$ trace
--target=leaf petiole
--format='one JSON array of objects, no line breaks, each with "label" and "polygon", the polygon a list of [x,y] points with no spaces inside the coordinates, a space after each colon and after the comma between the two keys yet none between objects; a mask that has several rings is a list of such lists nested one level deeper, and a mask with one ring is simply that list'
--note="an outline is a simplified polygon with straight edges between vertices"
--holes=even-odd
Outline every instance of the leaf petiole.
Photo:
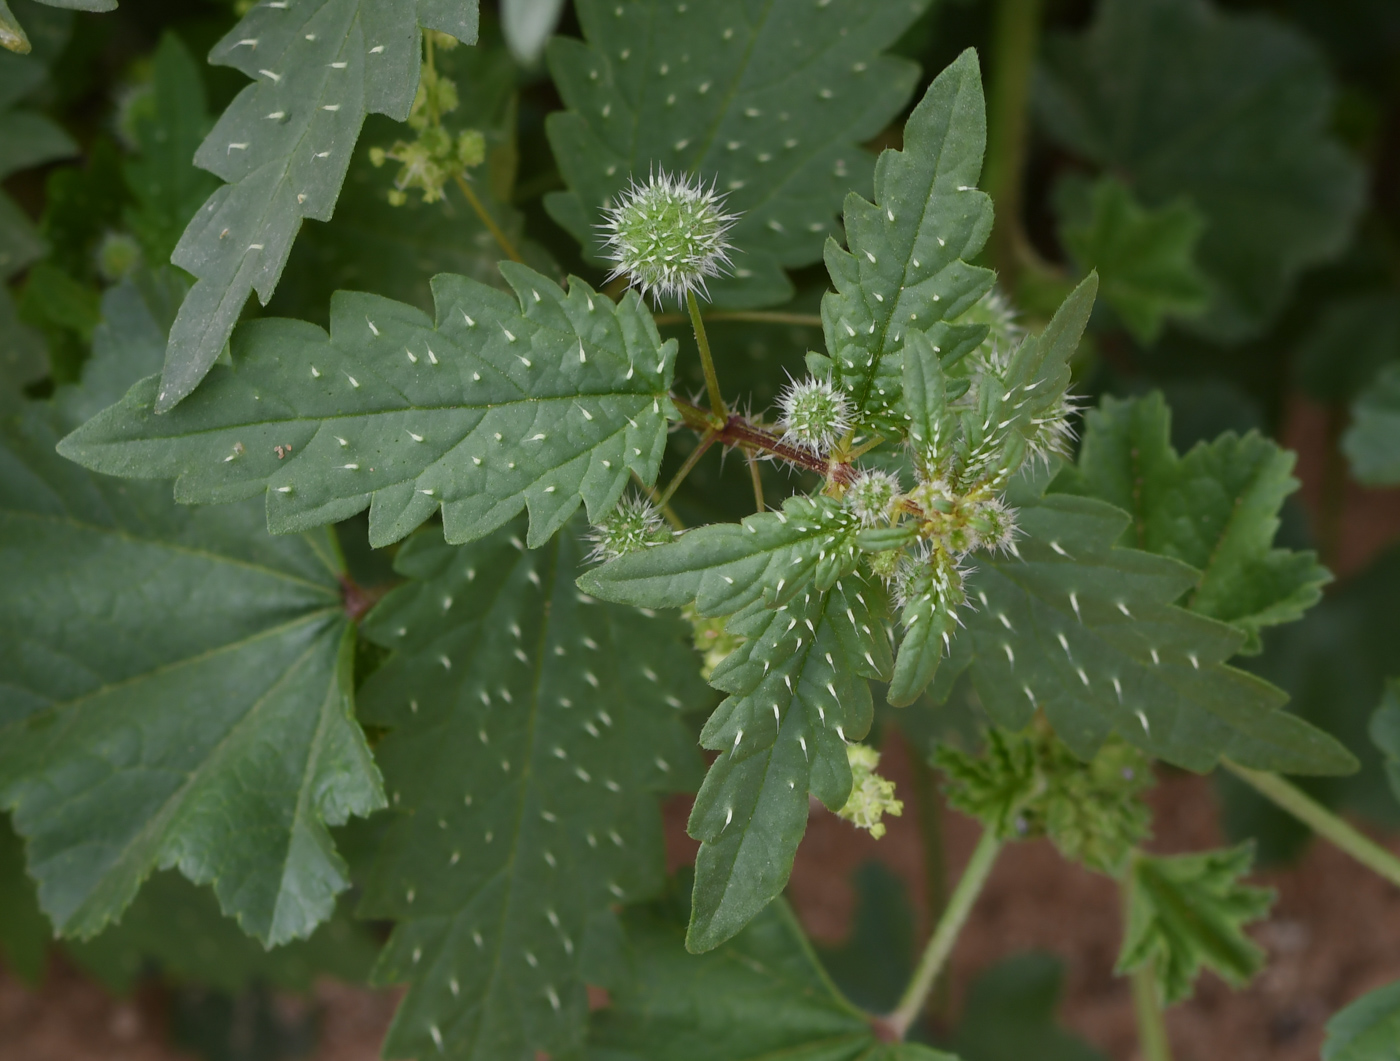
[{"label": "leaf petiole", "polygon": [[990,829],[983,834],[927,945],[911,980],[895,1010],[880,1022],[896,1042],[904,1039],[910,1027],[920,1014],[988,876],[1004,844]]},{"label": "leaf petiole", "polygon": [[1281,808],[1287,811],[1344,852],[1393,884],[1400,886],[1400,859],[1371,840],[1278,774],[1255,770],[1221,759],[1223,766]]},{"label": "leaf petiole", "polygon": [[1145,962],[1130,973],[1130,978],[1138,1035],[1139,1050],[1144,1061],[1172,1061],[1170,1042],[1167,1034],[1154,967],[1151,962]]}]

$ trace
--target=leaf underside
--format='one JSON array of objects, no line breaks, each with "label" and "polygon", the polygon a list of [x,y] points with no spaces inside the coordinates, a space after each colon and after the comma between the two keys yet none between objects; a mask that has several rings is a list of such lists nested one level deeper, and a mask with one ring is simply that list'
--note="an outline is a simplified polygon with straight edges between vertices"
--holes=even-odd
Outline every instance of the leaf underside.
[{"label": "leaf underside", "polygon": [[185,503],[218,503],[266,492],[268,525],[274,533],[301,531],[370,509],[370,542],[378,548],[403,538],[441,507],[448,540],[461,543],[487,534],[528,506],[532,548],[546,540],[583,502],[593,518],[616,502],[632,473],[652,483],[664,448],[676,341],[663,344],[636,294],[615,305],[574,278],[568,292],[523,266],[501,264],[516,297],[462,277],[436,277],[437,324],[419,310],[372,295],[341,293],[333,300],[330,336],[310,324],[281,320],[256,320],[235,333],[232,368],[218,367],[198,394],[167,415],[155,414],[156,380],[141,381],[126,398],[63,440],[62,453],[98,471],[133,477],[176,477],[176,498]]},{"label": "leaf underside", "polygon": [[195,163],[225,181],[189,222],[171,260],[198,278],[172,329],[157,403],[161,412],[169,410],[195,389],[223,350],[250,294],[255,290],[264,304],[272,297],[303,218],[325,221],[331,217],[366,115],[374,111],[403,121],[408,115],[418,85],[421,43],[419,21],[443,29],[452,10],[460,12],[454,31],[475,42],[476,0],[304,0],[295,4],[258,4],[212,49],[210,63],[234,67],[253,80],[229,106],[196,153]]},{"label": "leaf underside", "polygon": [[633,180],[644,181],[654,169],[694,174],[727,195],[727,211],[741,215],[729,238],[738,251],[732,276],[709,282],[715,304],[735,308],[778,304],[791,298],[792,287],[782,270],[818,262],[847,190],[868,185],[872,159],[860,146],[892,121],[916,85],[917,66],[883,53],[922,12],[928,0],[832,0],[820,5],[807,0],[713,0],[687,5],[664,0],[582,0],[576,7],[587,42],[555,37],[548,47],[549,66],[568,110],[550,115],[546,128],[568,190],[546,196],[548,212],[583,245],[585,256],[597,264],[606,259],[598,228],[602,210]]},{"label": "leaf underside", "polygon": [[366,887],[361,914],[399,922],[377,968],[377,980],[412,984],[386,1041],[386,1057],[523,1058],[577,1046],[589,1010],[580,967],[589,934],[612,917],[611,904],[647,897],[662,884],[662,828],[655,793],[693,787],[700,775],[698,756],[679,715],[708,701],[685,626],[676,621],[593,600],[574,588],[584,549],[572,524],[535,552],[523,549],[521,521],[465,548],[447,547],[435,531],[423,531],[399,552],[397,570],[414,580],[385,599],[366,621],[366,634],[396,653],[362,690],[363,715],[391,731],[376,748],[397,818]]}]

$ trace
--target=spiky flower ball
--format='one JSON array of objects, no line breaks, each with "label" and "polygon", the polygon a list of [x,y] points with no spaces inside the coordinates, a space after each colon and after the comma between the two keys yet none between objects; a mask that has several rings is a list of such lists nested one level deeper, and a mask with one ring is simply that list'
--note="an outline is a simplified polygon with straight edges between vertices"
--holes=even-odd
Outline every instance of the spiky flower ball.
[{"label": "spiky flower ball", "polygon": [[994,552],[1003,552],[1012,548],[1017,530],[1014,511],[998,498],[977,503],[968,519],[968,526],[976,535],[978,547]]},{"label": "spiky flower ball", "polygon": [[844,498],[847,509],[858,519],[862,526],[871,527],[888,522],[895,500],[901,495],[899,480],[893,475],[880,471],[862,471],[849,487]]},{"label": "spiky flower ball", "polygon": [[605,210],[607,220],[600,226],[605,235],[606,254],[615,264],[609,279],[623,277],[653,299],[682,298],[692,291],[705,292],[707,279],[721,275],[730,265],[728,234],[738,215],[725,214],[723,196],[689,175],[671,175],[661,171],[653,173],[644,184],[633,180],[617,204]]},{"label": "spiky flower ball", "polygon": [[883,815],[902,816],[903,802],[894,798],[895,784],[876,773],[881,755],[870,747],[859,744],[847,745],[848,758],[853,778],[852,794],[837,815],[868,831],[875,840],[885,835],[886,827],[882,820]]},{"label": "spiky flower ball", "polygon": [[1001,370],[1006,367],[1012,354],[1027,334],[1017,321],[1017,312],[1005,295],[998,289],[993,288],[958,318],[958,324],[986,324],[989,329],[988,335],[976,355],[986,366],[995,370]]},{"label": "spiky flower ball", "polygon": [[819,454],[832,448],[851,427],[850,407],[846,395],[828,379],[809,378],[791,382],[779,397],[780,421],[787,441]]},{"label": "spiky flower ball", "polygon": [[605,561],[658,544],[672,541],[673,534],[651,502],[639,497],[622,500],[614,511],[605,516],[602,522],[594,526],[589,536],[594,545],[590,560]]}]

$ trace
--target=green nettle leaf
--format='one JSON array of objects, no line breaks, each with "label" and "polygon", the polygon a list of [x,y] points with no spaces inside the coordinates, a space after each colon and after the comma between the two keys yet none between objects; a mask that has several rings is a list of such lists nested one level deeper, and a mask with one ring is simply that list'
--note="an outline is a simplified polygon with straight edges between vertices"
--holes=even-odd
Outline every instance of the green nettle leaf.
[{"label": "green nettle leaf", "polygon": [[1400,483],[1400,365],[1391,365],[1382,371],[1370,387],[1361,392],[1353,406],[1353,420],[1342,441],[1342,447],[1350,461],[1353,474],[1359,482],[1372,486],[1389,486]]},{"label": "green nettle leaf", "polygon": [[578,1046],[589,1008],[579,963],[589,959],[585,940],[612,919],[611,904],[646,897],[662,885],[662,827],[654,793],[693,787],[701,765],[680,713],[707,701],[686,624],[586,598],[574,586],[586,546],[567,527],[536,552],[524,551],[522,521],[466,548],[449,548],[435,531],[424,530],[400,551],[395,566],[413,581],[388,596],[367,619],[366,634],[395,653],[363,688],[365,718],[391,731],[376,748],[398,817],[367,885],[361,913],[399,922],[376,970],[379,982],[411,982],[385,1046],[386,1057],[523,1058]]},{"label": "green nettle leaf", "polygon": [[1400,1043],[1400,983],[1392,983],[1362,996],[1334,1015],[1326,1024],[1326,1038],[1321,1049],[1321,1061],[1389,1061],[1396,1056],[1397,1047]]},{"label": "green nettle leaf", "polygon": [[124,221],[140,241],[147,260],[155,267],[168,262],[187,224],[218,185],[218,178],[195,167],[193,158],[213,122],[208,112],[200,69],[176,34],[166,33],[154,54],[150,94],[138,99],[129,117],[129,131],[137,143],[138,153],[123,164],[123,176],[135,202],[125,208]]},{"label": "green nettle leaf", "polygon": [[1092,25],[1083,35],[1052,40],[1032,98],[1047,132],[1057,143],[1123,177],[1149,209],[1187,198],[1207,222],[1196,259],[1214,291],[1212,306],[1192,327],[1220,340],[1237,341],[1258,333],[1275,316],[1302,270],[1343,250],[1364,201],[1364,172],[1331,135],[1332,85],[1322,54],[1296,31],[1257,15],[1226,15],[1202,0],[1104,0]]},{"label": "green nettle leaf", "polygon": [[67,942],[64,949],[70,958],[114,993],[127,994],[154,964],[165,976],[234,994],[259,983],[290,991],[306,992],[318,976],[331,976],[348,984],[366,981],[379,947],[370,927],[356,923],[341,909],[306,941],[297,941],[269,950],[240,931],[234,922],[222,916],[215,898],[173,873],[159,873],[147,882],[119,923],[92,940]]},{"label": "green nettle leaf", "polygon": [[293,5],[258,4],[212,49],[210,62],[236,68],[255,81],[230,104],[196,154],[194,163],[225,181],[189,223],[171,260],[198,278],[171,331],[157,404],[165,412],[193,391],[222,352],[252,290],[264,304],[271,298],[303,218],[330,219],[364,119],[370,111],[406,120],[419,82],[420,23],[476,41],[476,0],[315,0]]},{"label": "green nettle leaf", "polygon": [[819,5],[807,0],[713,0],[685,6],[665,0],[581,0],[576,7],[587,42],[555,37],[548,46],[549,64],[568,111],[549,116],[546,129],[568,191],[546,197],[548,212],[583,245],[586,257],[598,264],[606,258],[597,224],[601,211],[633,180],[644,180],[653,169],[693,174],[727,194],[728,211],[742,215],[729,237],[738,250],[733,277],[709,283],[714,303],[735,308],[777,304],[791,298],[793,289],[782,270],[818,262],[846,191],[867,185],[872,159],[859,145],[875,136],[902,109],[917,80],[916,65],[882,54],[922,12],[928,0],[867,3],[862,0],[833,0]]},{"label": "green nettle leaf", "polygon": [[1141,855],[1134,861],[1129,882],[1128,922],[1116,969],[1121,975],[1150,962],[1157,975],[1159,991],[1167,1005],[1181,1001],[1193,994],[1195,978],[1207,966],[1236,987],[1246,984],[1264,963],[1264,953],[1243,931],[1244,926],[1267,915],[1276,893],[1240,883],[1253,864],[1253,846],[1248,843],[1231,848],[1190,855],[1163,857]]},{"label": "green nettle leaf", "polygon": [[268,540],[256,508],[181,510],[153,490],[96,478],[56,457],[54,427],[40,410],[6,427],[0,457],[0,673],[0,803],[13,810],[45,911],[64,935],[91,936],[120,915],[153,868],[174,867],[198,883],[213,883],[225,912],[268,945],[307,935],[333,908],[335,895],[349,884],[326,827],[383,805],[378,774],[350,708],[353,638],[340,600],[339,569],[328,537]]},{"label": "green nettle leaf", "polygon": [[1177,560],[1115,546],[1131,517],[1096,500],[1057,494],[1018,509],[1020,559],[977,558],[967,586],[975,610],[965,614],[966,630],[953,641],[952,667],[968,666],[983,706],[998,725],[1021,730],[1042,709],[1058,734],[1081,759],[1090,759],[1112,731],[1149,754],[1191,770],[1207,771],[1223,756],[1254,768],[1304,774],[1349,773],[1356,759],[1331,737],[1281,709],[1287,698],[1279,688],[1224,664],[1243,645],[1244,635],[1231,626],[1172,604],[1199,581],[1199,573]]},{"label": "green nettle leaf", "polygon": [[803,1061],[956,1061],[948,1055],[918,1044],[881,1042],[868,1015],[841,995],[826,975],[789,906],[781,899],[762,912],[742,932],[700,958],[685,950],[683,903],[674,903],[629,911],[624,919],[636,976],[611,991],[611,1006],[593,1015],[589,1040],[602,1057],[664,1058],[670,1061],[730,1061],[735,1058],[779,1057]]},{"label": "green nettle leaf", "polygon": [[633,472],[648,484],[655,479],[665,443],[676,342],[663,343],[635,293],[616,305],[573,278],[567,295],[555,284],[521,265],[501,264],[516,297],[462,277],[438,276],[433,283],[438,322],[411,307],[372,295],[339,293],[331,305],[331,335],[307,323],[275,319],[250,322],[234,335],[232,368],[218,367],[198,395],[170,414],[156,414],[157,380],[143,380],[123,400],[63,440],[61,452],[96,471],[135,477],[177,477],[176,499],[188,503],[226,502],[266,492],[268,526],[276,533],[305,530],[370,508],[370,542],[377,547],[402,539],[441,507],[448,541],[465,542],[489,533],[529,506],[531,547],[545,542],[583,502],[594,519],[616,502]]},{"label": "green nettle leaf", "polygon": [[846,196],[844,220],[848,250],[829,239],[824,257],[835,288],[822,302],[823,327],[836,381],[850,395],[856,413],[864,420],[888,419],[902,427],[900,351],[909,330],[926,331],[963,313],[991,288],[994,273],[966,263],[982,249],[993,223],[991,198],[977,189],[986,138],[985,108],[977,56],[970,48],[938,76],[904,126],[903,150],[884,150],[876,166],[874,204],[853,192]]},{"label": "green nettle leaf", "polygon": [[1372,741],[1385,757],[1385,770],[1387,779],[1396,799],[1400,801],[1400,679],[1389,679],[1386,684],[1381,703],[1370,718],[1369,733]]},{"label": "green nettle leaf", "polygon": [[1241,438],[1230,432],[1179,457],[1170,444],[1170,411],[1160,393],[1123,401],[1107,396],[1098,409],[1089,411],[1078,466],[1067,468],[1052,489],[1097,498],[1128,512],[1133,517],[1118,543],[1178,559],[1200,570],[1201,576],[1180,603],[1192,611],[1235,625],[1246,635],[1245,652],[1258,653],[1262,628],[1295,620],[1321,599],[1321,587],[1332,580],[1329,572],[1317,562],[1316,553],[1273,548],[1281,505],[1300,484],[1291,474],[1295,455],[1253,431]]},{"label": "green nettle leaf", "polygon": [[1101,293],[1136,339],[1148,345],[1156,340],[1168,317],[1197,317],[1209,305],[1210,289],[1193,258],[1206,222],[1187,200],[1179,200],[1146,210],[1116,177],[1108,176],[1083,191],[1080,209],[1061,208],[1060,237],[1066,249],[1083,271],[1097,270],[1101,278]]},{"label": "green nettle leaf", "polygon": [[993,727],[986,731],[984,751],[974,756],[945,743],[936,749],[934,763],[949,776],[947,795],[950,805],[978,819],[1004,840],[1048,836],[1065,857],[1115,877],[1120,875],[1135,848],[1150,834],[1151,813],[1140,795],[1154,783],[1151,764],[1141,752],[1119,739],[1107,741],[1090,762],[1083,762],[1045,726],[1032,726],[1027,732],[1013,733]]},{"label": "green nettle leaf", "polygon": [[1104,1056],[1077,1036],[1060,1027],[1055,1016],[1063,994],[1064,960],[1054,954],[1031,952],[1002,960],[973,980],[951,1045],[969,1061],[1015,1061],[1032,1057],[1039,1061],[1105,1061]]},{"label": "green nettle leaf", "polygon": [[739,524],[719,524],[689,530],[675,542],[627,554],[583,575],[578,584],[587,592],[608,600],[645,607],[679,607],[695,602],[699,615],[732,615],[726,630],[746,640],[714,670],[709,682],[729,695],[705,725],[701,740],[704,747],[720,752],[697,798],[689,824],[690,834],[703,842],[696,868],[694,915],[688,945],[698,951],[709,950],[738,931],[784,888],[807,820],[809,792],[835,812],[847,802],[852,783],[845,742],[860,739],[869,729],[874,705],[865,678],[888,680],[893,666],[881,616],[887,607],[882,587],[854,574],[856,526],[830,498],[790,498],[782,511],[752,515]]}]

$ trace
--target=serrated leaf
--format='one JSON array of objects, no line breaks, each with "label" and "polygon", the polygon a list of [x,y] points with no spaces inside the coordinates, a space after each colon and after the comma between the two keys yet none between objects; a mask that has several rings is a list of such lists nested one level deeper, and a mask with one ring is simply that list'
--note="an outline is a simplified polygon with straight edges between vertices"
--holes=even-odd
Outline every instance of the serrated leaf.
[{"label": "serrated leaf", "polygon": [[1331,737],[1281,709],[1287,695],[1268,683],[1226,665],[1245,640],[1237,629],[1171,604],[1198,581],[1199,573],[1179,561],[1114,545],[1130,520],[1126,514],[1097,500],[1057,494],[1019,509],[1018,522],[1026,537],[1018,543],[1020,559],[978,557],[967,590],[975,609],[965,616],[967,630],[954,641],[954,666],[969,665],[982,704],[998,725],[1020,730],[1042,709],[1058,734],[1080,758],[1090,759],[1111,731],[1149,754],[1191,770],[1207,771],[1223,756],[1259,769],[1302,774],[1348,773],[1355,769],[1355,758]]},{"label": "serrated leaf", "polygon": [[1230,431],[1210,443],[1200,442],[1181,458],[1170,444],[1171,413],[1159,392],[1125,401],[1106,396],[1099,408],[1088,413],[1078,466],[1067,469],[1056,481],[1054,489],[1108,501],[1133,517],[1118,543],[1180,560],[1202,571],[1200,580],[1180,602],[1190,610],[1237,626],[1246,636],[1243,652],[1258,653],[1262,628],[1295,620],[1321,599],[1321,587],[1332,579],[1313,552],[1273,548],[1282,502],[1300,485],[1291,475],[1295,456],[1254,431],[1240,438]]},{"label": "serrated leaf", "polygon": [[253,321],[235,333],[232,368],[218,368],[196,397],[171,414],[156,415],[157,381],[143,380],[122,401],[63,440],[62,453],[101,472],[138,477],[177,477],[176,499],[188,503],[224,502],[266,492],[268,525],[274,533],[304,530],[370,508],[370,542],[377,547],[398,541],[441,508],[449,542],[483,537],[529,506],[531,547],[542,544],[583,502],[594,519],[618,500],[632,472],[652,483],[664,448],[676,342],[663,343],[635,293],[616,305],[574,278],[567,293],[529,268],[501,263],[517,298],[463,277],[441,276],[434,281],[437,323],[417,309],[374,296],[340,292],[332,304],[331,336],[306,323],[278,320]]},{"label": "serrated leaf", "polygon": [[694,785],[701,766],[678,712],[704,705],[707,695],[683,624],[586,598],[573,587],[585,547],[567,527],[536,552],[523,550],[521,521],[465,548],[448,548],[434,531],[423,531],[400,551],[396,567],[414,581],[385,598],[366,623],[366,633],[396,653],[364,686],[364,717],[391,730],[375,749],[400,816],[388,836],[366,890],[362,913],[400,922],[375,972],[378,981],[412,983],[387,1039],[385,1056],[523,1057],[569,1049],[580,1039],[588,1007],[579,965],[591,923],[611,917],[610,904],[645,897],[662,884],[661,820],[653,793]]},{"label": "serrated leaf", "polygon": [[1195,251],[1206,224],[1201,214],[1185,199],[1169,202],[1157,208],[1143,208],[1130,189],[1115,177],[1108,176],[1081,190],[1061,185],[1059,230],[1062,243],[1082,271],[1097,270],[1102,280],[1101,296],[1114,308],[1131,334],[1144,345],[1156,341],[1168,317],[1192,317],[1204,312],[1210,301],[1210,288],[1195,263]]},{"label": "serrated leaf", "polygon": [[1384,756],[1386,776],[1395,799],[1400,800],[1400,679],[1389,679],[1386,684],[1381,702],[1371,717],[1368,729],[1372,741]]},{"label": "serrated leaf", "polygon": [[139,101],[130,117],[130,130],[136,140],[137,154],[123,163],[122,172],[135,203],[126,206],[123,216],[132,233],[140,240],[146,260],[156,267],[168,262],[186,226],[219,183],[216,177],[194,166],[194,155],[214,121],[208,112],[201,72],[183,43],[173,32],[166,32],[154,53],[150,94]]},{"label": "serrated leaf", "polygon": [[69,465],[52,452],[57,436],[44,414],[33,410],[6,429],[0,463],[0,653],[7,680],[0,690],[0,800],[13,811],[45,911],[64,935],[90,936],[120,915],[152,869],[175,866],[196,883],[212,882],[226,912],[267,945],[306,935],[326,916],[348,881],[325,827],[383,805],[378,776],[349,708],[352,635],[348,629],[328,540],[263,538],[255,509],[181,511],[162,498],[163,491],[108,482]]},{"label": "serrated leaf", "polygon": [[340,909],[307,940],[299,940],[269,950],[241,932],[235,922],[223,916],[214,897],[174,873],[159,873],[147,882],[120,922],[92,940],[67,942],[65,952],[76,964],[114,994],[130,993],[139,977],[156,969],[169,981],[191,983],[234,994],[260,983],[285,991],[307,992],[317,977],[330,976],[348,984],[365,982],[379,948],[369,927],[355,923]]},{"label": "serrated leaf", "polygon": [[1154,208],[1186,196],[1207,221],[1197,259],[1216,295],[1207,313],[1189,326],[1218,340],[1237,341],[1258,333],[1275,316],[1301,270],[1344,249],[1364,200],[1364,172],[1331,135],[1332,85],[1323,58],[1313,44],[1294,30],[1258,15],[1223,14],[1202,0],[1104,0],[1092,25],[1080,36],[1050,40],[1032,100],[1047,132],[1057,143],[1123,177],[1146,206]]},{"label": "serrated leaf", "polygon": [[258,4],[212,49],[210,63],[235,67],[253,80],[228,107],[195,155],[195,162],[227,183],[209,198],[181,237],[171,260],[198,278],[172,329],[158,398],[160,411],[165,412],[193,391],[220,355],[250,294],[255,290],[264,304],[271,298],[303,218],[330,219],[364,119],[370,112],[406,119],[417,87],[420,62],[420,7],[435,27],[454,10],[474,29],[476,0],[315,0],[293,6]]},{"label": "serrated leaf", "polygon": [[903,150],[884,150],[876,166],[873,204],[853,192],[846,197],[844,218],[848,251],[829,240],[824,257],[836,290],[823,299],[822,314],[827,350],[833,359],[835,376],[863,420],[889,419],[901,424],[899,351],[910,328],[923,330],[962,314],[992,286],[993,273],[966,263],[979,252],[992,228],[992,200],[977,189],[986,137],[985,107],[976,53],[969,49],[938,76],[904,126]]},{"label": "serrated leaf", "polygon": [[890,705],[906,708],[919,697],[935,676],[958,623],[957,609],[965,603],[961,588],[944,581],[932,565],[925,563],[914,575],[907,587],[907,600],[901,612],[900,623],[905,633],[899,644],[887,695]]},{"label": "serrated leaf", "polygon": [[1357,397],[1352,409],[1352,423],[1342,440],[1342,448],[1350,461],[1353,474],[1359,482],[1372,486],[1388,486],[1400,483],[1400,365],[1391,365],[1384,369],[1372,384]]},{"label": "serrated leaf", "polygon": [[1123,974],[1150,962],[1156,971],[1160,994],[1167,1005],[1181,1001],[1193,994],[1195,978],[1205,966],[1238,988],[1247,983],[1264,963],[1264,952],[1243,932],[1244,925],[1268,915],[1275,892],[1242,884],[1239,879],[1249,873],[1253,860],[1253,846],[1247,843],[1231,848],[1190,855],[1163,857],[1142,855],[1134,860],[1128,887],[1128,923],[1115,971]]},{"label": "serrated leaf", "polygon": [[1321,1048],[1321,1061],[1392,1061],[1400,1047],[1400,983],[1392,983],[1363,995],[1332,1016],[1326,1026],[1326,1037]]},{"label": "serrated leaf", "polygon": [[674,542],[627,554],[583,574],[579,584],[586,592],[614,602],[654,608],[680,607],[693,602],[701,616],[728,616],[760,600],[770,608],[791,600],[813,582],[822,591],[856,567],[858,523],[831,497],[788,497],[781,510],[748,515],[740,524],[712,524],[686,531]]},{"label": "serrated leaf", "polygon": [[738,249],[733,277],[709,283],[714,303],[732,308],[773,305],[790,299],[793,290],[782,269],[816,263],[846,191],[867,185],[872,161],[859,145],[875,136],[901,110],[916,82],[917,68],[907,61],[881,54],[925,8],[926,0],[888,2],[779,0],[757,6],[744,0],[708,0],[703,4],[678,5],[667,0],[583,0],[576,7],[587,42],[555,37],[548,46],[548,62],[568,111],[551,115],[546,123],[551,145],[569,190],[545,197],[550,215],[582,244],[587,258],[600,265],[605,257],[597,226],[602,210],[632,179],[644,180],[653,169],[694,174],[728,194],[727,209],[741,215],[729,238]]},{"label": "serrated leaf", "polygon": [[781,899],[757,916],[742,932],[701,957],[688,954],[683,944],[683,912],[656,907],[630,911],[624,918],[636,973],[627,986],[611,992],[612,1005],[594,1015],[589,1037],[598,1057],[665,1058],[669,1061],[730,1061],[735,1058],[779,1057],[802,1061],[956,1061],[947,1055],[917,1044],[880,1042],[869,1016],[839,994],[821,966],[789,906]]},{"label": "serrated leaf", "polygon": [[888,680],[891,667],[888,640],[880,620],[885,606],[880,586],[853,575],[837,581],[829,592],[808,591],[773,611],[757,601],[731,619],[726,629],[747,639],[713,671],[711,684],[729,694],[707,723],[700,739],[705,747],[719,752],[697,797],[687,826],[691,836],[703,842],[696,863],[694,902],[687,946],[697,952],[710,950],[739,931],[784,889],[807,821],[809,792],[835,812],[847,802],[852,784],[845,743],[861,739],[869,729],[874,709],[866,679]]}]

